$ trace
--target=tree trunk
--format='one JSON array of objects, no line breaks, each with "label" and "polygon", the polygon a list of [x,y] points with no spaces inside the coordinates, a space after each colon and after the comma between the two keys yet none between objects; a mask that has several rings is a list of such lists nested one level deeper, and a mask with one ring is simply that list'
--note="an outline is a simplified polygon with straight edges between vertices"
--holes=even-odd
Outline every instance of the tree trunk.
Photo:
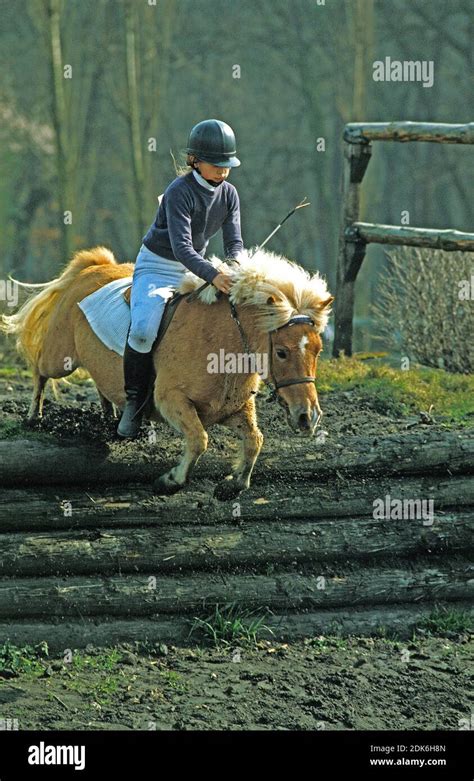
[{"label": "tree trunk", "polygon": [[58,206],[59,210],[58,219],[61,254],[63,262],[68,260],[73,249],[72,230],[72,225],[65,223],[65,212],[70,211],[75,219],[68,160],[67,131],[68,119],[64,85],[64,78],[60,22],[60,0],[47,0],[48,32],[50,51],[49,63],[52,89],[52,115],[55,137],[58,183]]},{"label": "tree trunk", "polygon": [[134,1],[124,0],[125,22],[125,44],[128,101],[127,114],[132,155],[133,182],[135,197],[136,227],[137,237],[144,234],[146,226],[145,217],[146,211],[145,206],[146,198],[143,148],[145,142],[141,128],[141,104],[139,92],[137,25],[137,11]]}]

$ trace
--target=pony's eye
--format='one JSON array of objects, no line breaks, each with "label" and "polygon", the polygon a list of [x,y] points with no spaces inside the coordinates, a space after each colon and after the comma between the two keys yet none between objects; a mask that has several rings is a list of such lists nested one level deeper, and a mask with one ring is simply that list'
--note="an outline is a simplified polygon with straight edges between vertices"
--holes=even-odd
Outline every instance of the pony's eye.
[{"label": "pony's eye", "polygon": [[281,349],[277,349],[276,351],[277,355],[280,359],[285,359],[287,356],[287,354],[285,350]]}]

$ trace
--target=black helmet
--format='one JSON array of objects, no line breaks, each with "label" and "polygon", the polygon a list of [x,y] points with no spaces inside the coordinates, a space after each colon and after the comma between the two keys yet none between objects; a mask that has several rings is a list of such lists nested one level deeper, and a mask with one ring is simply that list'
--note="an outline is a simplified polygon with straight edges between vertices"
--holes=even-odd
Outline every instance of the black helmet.
[{"label": "black helmet", "polygon": [[240,161],[236,156],[236,145],[234,132],[230,126],[224,122],[216,119],[209,119],[201,122],[194,126],[190,133],[186,150],[187,154],[193,154],[201,160],[220,167],[236,167],[240,166]]}]

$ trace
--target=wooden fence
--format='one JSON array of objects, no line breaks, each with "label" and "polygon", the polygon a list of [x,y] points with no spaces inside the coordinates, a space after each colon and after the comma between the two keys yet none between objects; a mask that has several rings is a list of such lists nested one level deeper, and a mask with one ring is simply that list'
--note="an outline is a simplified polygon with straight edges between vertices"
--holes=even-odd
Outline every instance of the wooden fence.
[{"label": "wooden fence", "polygon": [[344,128],[344,172],[342,214],[338,256],[335,310],[335,334],[332,354],[336,357],[342,352],[347,355],[352,355],[354,300],[355,282],[365,256],[367,243],[373,243],[413,246],[454,251],[474,251],[474,233],[465,233],[454,230],[440,230],[359,222],[360,187],[372,153],[372,141],[385,141],[412,142],[418,141],[455,144],[474,144],[474,123],[462,125],[448,124],[403,122],[386,123],[349,123]]}]

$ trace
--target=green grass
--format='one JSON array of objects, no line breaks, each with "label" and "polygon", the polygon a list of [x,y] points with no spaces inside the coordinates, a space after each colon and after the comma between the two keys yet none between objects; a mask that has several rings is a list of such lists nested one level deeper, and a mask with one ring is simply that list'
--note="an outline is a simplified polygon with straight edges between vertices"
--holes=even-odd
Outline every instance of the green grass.
[{"label": "green grass", "polygon": [[196,631],[200,631],[204,639],[211,641],[216,647],[233,645],[238,643],[242,645],[256,644],[260,633],[264,630],[272,633],[270,628],[264,624],[264,617],[256,618],[255,612],[240,608],[235,602],[221,607],[217,603],[213,614],[204,619],[198,617],[194,619],[194,623],[189,634],[189,638]]},{"label": "green grass", "polygon": [[454,608],[440,607],[436,607],[429,616],[421,621],[417,626],[418,629],[422,629],[434,636],[442,636],[447,632],[452,632],[458,634],[462,634],[472,630],[472,618],[468,612]]},{"label": "green grass", "polygon": [[83,671],[91,670],[92,671],[111,671],[122,658],[122,654],[116,649],[112,648],[97,653],[93,655],[86,654],[74,653],[70,667],[72,670]]},{"label": "green grass", "polygon": [[314,637],[308,638],[305,642],[305,644],[318,651],[323,652],[331,652],[335,649],[340,650],[347,650],[348,646],[348,638],[340,636],[335,634],[336,635]]},{"label": "green grass", "polygon": [[16,646],[8,640],[0,646],[0,676],[2,672],[11,673],[18,675],[22,673],[37,676],[43,673],[44,667],[41,661],[48,656],[48,646],[46,642],[42,642],[34,646],[27,645],[23,646]]},{"label": "green grass", "polygon": [[[67,666],[70,672],[70,677],[63,682],[67,689],[92,700],[101,705],[107,705],[119,690],[124,681],[124,671],[115,672],[115,668],[122,658],[122,654],[119,650],[113,648],[100,651],[92,655],[75,652],[72,658],[72,662]],[[76,672],[77,677],[73,677]]]},{"label": "green grass", "polygon": [[64,680],[64,688],[89,699],[101,705],[109,705],[114,695],[119,691],[120,685],[124,683],[124,679],[123,675],[116,675],[106,674],[101,680],[97,682],[92,679],[83,680],[82,678]]},{"label": "green grass", "polygon": [[357,356],[350,358],[320,360],[317,387],[320,392],[343,391],[353,391],[373,409],[384,414],[403,416],[429,410],[432,404],[432,416],[447,417],[457,423],[473,423],[474,419],[469,422],[469,417],[474,415],[474,376],[449,373],[442,370],[415,366],[406,371],[392,367],[378,357],[371,361],[361,360]]},{"label": "green grass", "polygon": [[18,420],[10,419],[4,418],[6,419],[0,420],[0,440],[10,439],[21,438],[25,436],[25,429],[22,424],[22,422]]},{"label": "green grass", "polygon": [[186,683],[183,679],[183,676],[179,673],[175,671],[171,670],[160,670],[159,673],[160,677],[164,679],[164,683],[171,687],[173,690],[183,692],[188,688]]},{"label": "green grass", "polygon": [[30,370],[25,369],[15,366],[10,366],[6,367],[0,367],[0,378],[7,379],[11,378],[20,379],[31,378],[32,375]]}]

